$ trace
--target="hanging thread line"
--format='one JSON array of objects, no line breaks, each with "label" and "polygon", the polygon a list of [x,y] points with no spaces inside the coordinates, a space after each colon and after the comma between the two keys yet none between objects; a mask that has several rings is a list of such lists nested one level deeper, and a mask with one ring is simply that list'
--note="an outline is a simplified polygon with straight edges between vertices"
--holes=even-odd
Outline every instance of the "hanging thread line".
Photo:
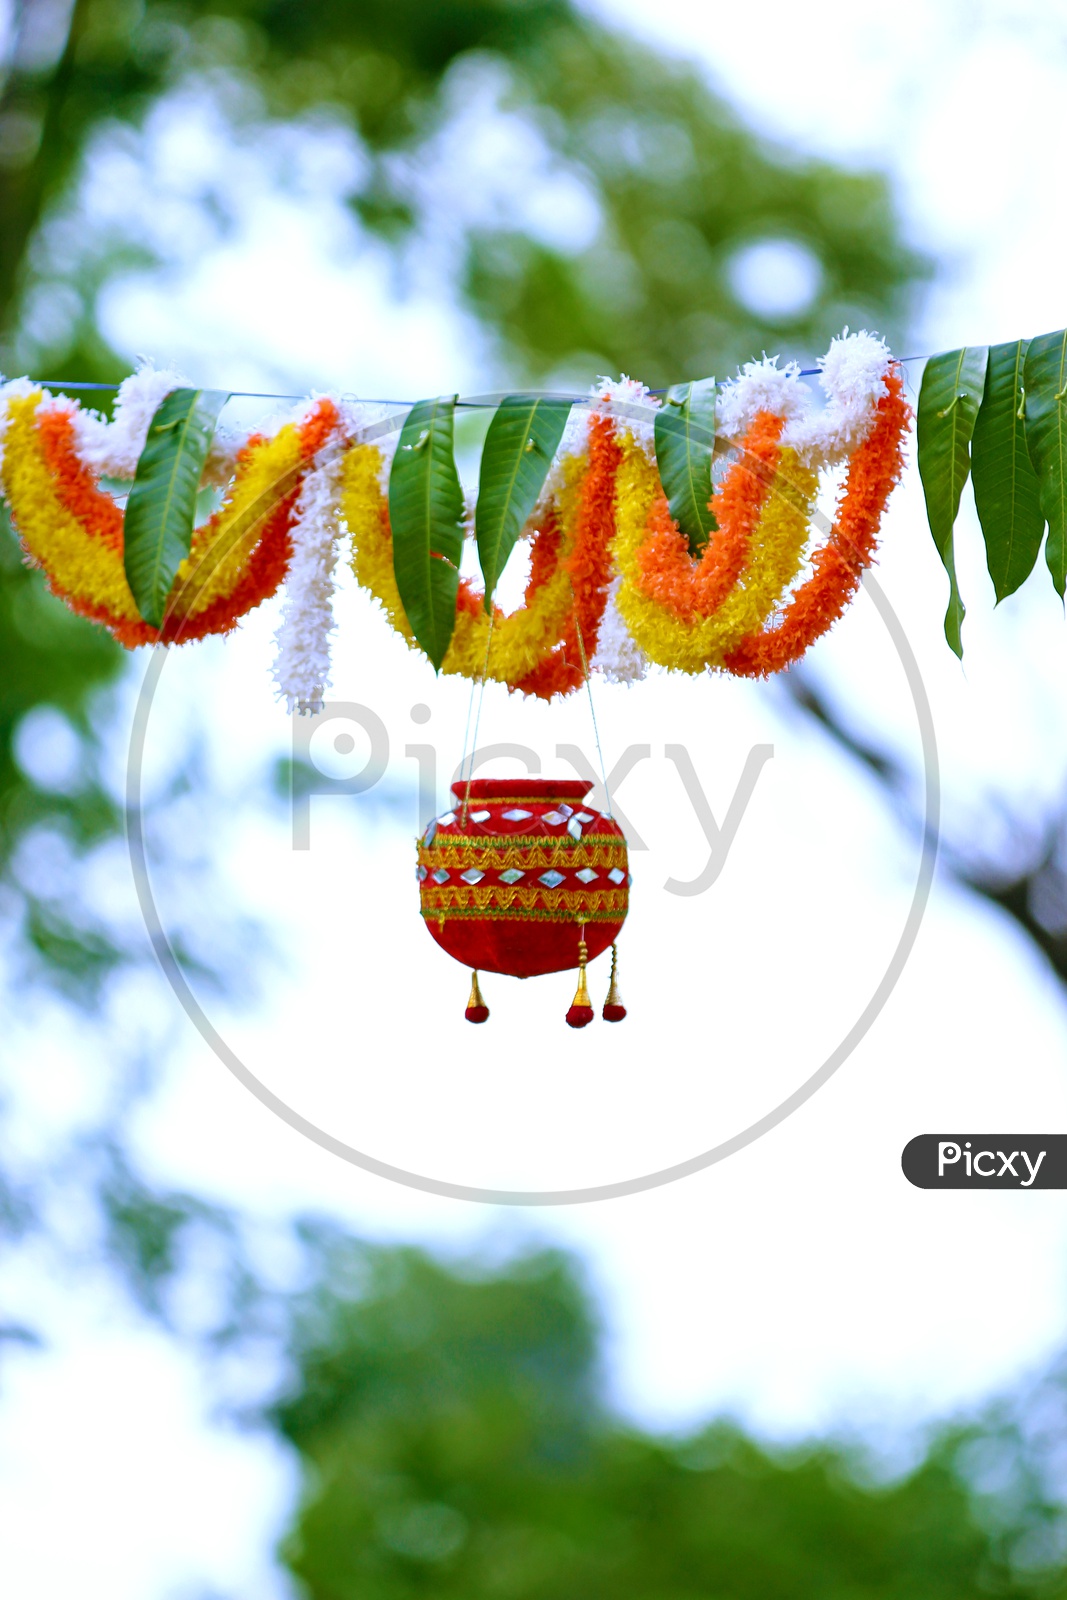
[{"label": "hanging thread line", "polygon": [[[464,768],[467,762],[469,746],[469,738],[474,705],[475,694],[478,686],[476,679],[472,678],[468,706],[466,722],[464,733],[461,760],[459,767],[459,776],[461,783],[463,779]],[[468,793],[469,789],[470,774],[468,775]]]},{"label": "hanging thread line", "polygon": [[[469,758],[468,770],[461,817],[461,826],[465,826],[470,799],[470,791],[473,775],[479,728],[490,656],[491,643],[496,611],[492,610],[490,617],[485,658],[478,688],[478,699],[473,738]],[[472,703],[474,686],[472,684]]]},{"label": "hanging thread line", "polygon": [[595,742],[606,803],[606,816],[612,818],[612,802],[609,790],[592,692],[591,679],[578,612],[575,604],[574,619],[581,658],[583,673],[587,691]]},{"label": "hanging thread line", "polygon": [[[115,383],[80,381],[67,381],[59,379],[27,379],[32,383],[58,390],[109,392],[116,392],[121,385]],[[229,398],[249,398],[297,401],[309,397],[304,394],[228,390]],[[417,401],[363,397],[345,392],[345,397],[366,404],[410,409]],[[457,408],[476,409],[496,409],[497,402],[493,400],[456,400]],[[907,357],[893,357],[898,363],[903,364],[931,359],[928,355],[915,355]],[[575,403],[589,401],[588,392],[574,395],[560,394],[556,397],[563,399],[571,398]],[[799,370],[800,377],[820,376],[821,368],[814,367]],[[666,388],[649,389],[650,394],[659,396],[668,393]]]}]

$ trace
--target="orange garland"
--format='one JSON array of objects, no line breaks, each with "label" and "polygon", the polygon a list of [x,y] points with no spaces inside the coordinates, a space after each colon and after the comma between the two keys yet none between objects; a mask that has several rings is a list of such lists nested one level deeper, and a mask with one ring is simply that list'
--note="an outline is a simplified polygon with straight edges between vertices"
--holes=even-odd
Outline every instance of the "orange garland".
[{"label": "orange garland", "polygon": [[900,478],[903,466],[903,436],[911,415],[898,369],[892,369],[886,376],[887,392],[877,403],[874,429],[852,457],[841,499],[838,519],[828,542],[812,556],[813,575],[796,591],[782,613],[780,625],[747,636],[723,658],[726,669],[735,675],[764,677],[793,663],[843,614],[876,550],[878,526],[890,493]]},{"label": "orange garland", "polygon": [[[64,408],[41,405],[37,409],[36,424],[42,455],[52,477],[56,498],[93,540],[97,540],[121,561],[123,550],[123,514],[113,498],[98,487],[95,473],[81,462],[77,454],[72,412]],[[129,648],[157,640],[158,631],[137,617],[124,617],[99,604],[62,588],[53,575],[45,569],[50,589],[76,613],[106,626],[120,643]]]},{"label": "orange garland", "polygon": [[113,498],[98,487],[95,474],[81,462],[76,453],[73,417],[69,410],[43,406],[38,409],[37,424],[43,455],[54,478],[57,498],[91,535],[120,556],[123,550],[123,514]]},{"label": "orange garland", "polygon": [[[557,569],[562,541],[562,534],[554,507],[549,507],[531,543],[529,572],[524,592],[524,608],[529,606]],[[482,590],[475,587],[470,578],[460,578],[457,594],[456,613],[478,617],[484,606],[484,595]],[[507,614],[494,604],[493,608],[494,622],[503,622]]]},{"label": "orange garland", "polygon": [[590,421],[588,467],[582,481],[580,503],[576,519],[574,547],[565,564],[571,578],[574,603],[560,644],[515,686],[522,693],[546,700],[569,693],[584,681],[589,663],[595,654],[611,576],[611,543],[615,533],[614,520],[615,477],[622,457],[613,422],[609,417],[595,416]]},{"label": "orange garland", "polygon": [[[285,576],[292,553],[290,534],[292,513],[301,488],[302,476],[269,516],[234,588],[198,613],[189,614],[187,597],[207,559],[224,507],[195,532],[189,563],[200,561],[184,584],[177,584],[171,598],[173,609],[165,618],[162,634],[163,642],[188,642],[213,634],[232,632],[240,618],[275,593]],[[301,459],[306,466],[326,442],[340,420],[335,403],[323,397],[299,426],[299,447]],[[237,472],[262,441],[262,436],[252,435],[237,457]]]},{"label": "orange garland", "polygon": [[[234,586],[196,612],[196,599],[214,565],[231,552],[216,548],[225,522],[226,504],[195,531],[186,572],[174,584],[162,630],[67,590],[45,569],[51,590],[75,612],[107,627],[116,639],[127,648],[155,642],[187,642],[210,634],[231,632],[241,617],[275,592],[284,577],[291,555],[289,528],[300,485],[300,479],[272,509],[246,561],[239,565]],[[123,551],[123,513],[110,494],[99,487],[95,473],[78,458],[72,412],[62,407],[39,406],[35,422],[42,455],[50,475],[57,500],[90,537],[121,562]],[[323,398],[299,427],[299,456],[308,464],[336,427],[340,416],[332,401]],[[236,459],[238,479],[265,441],[261,435],[251,436]]]},{"label": "orange garland", "polygon": [[700,558],[691,556],[686,538],[671,517],[666,497],[661,488],[652,503],[647,522],[649,537],[636,554],[641,588],[647,597],[666,608],[683,621],[710,616],[720,608],[737,583],[749,561],[751,540],[779,459],[778,443],[785,419],[761,411],[746,432],[740,454],[715,495],[711,507],[719,526]]},{"label": "orange garland", "polygon": [[[466,578],[457,585],[457,631],[443,670],[487,676],[546,701],[580,687],[596,654],[613,576],[617,576],[612,628],[626,631],[651,661],[692,673],[709,668],[743,676],[766,677],[795,661],[843,614],[875,552],[880,518],[902,468],[902,441],[910,416],[898,367],[889,367],[868,436],[852,455],[835,526],[811,559],[812,575],[791,594],[815,491],[812,471],[796,469],[803,490],[784,522],[766,503],[776,476],[798,458],[781,444],[786,416],[757,411],[711,503],[719,529],[697,557],[673,520],[648,447],[616,429],[612,417],[595,409],[588,425],[588,453],[563,458],[564,485],[545,506],[533,533],[524,606],[510,618],[494,606],[495,638],[479,590]],[[330,436],[340,438],[341,414],[330,399],[319,400],[299,425],[289,424],[270,439],[254,434],[240,451],[224,503],[197,530],[171,590],[159,631],[140,619],[123,568],[124,513],[80,456],[76,406],[14,386],[7,410],[2,484],[29,559],[43,567],[52,589],[71,609],[104,624],[123,645],[182,642],[232,630],[242,616],[276,591],[293,561],[292,527],[307,471]],[[358,575],[387,606],[391,619],[411,639],[393,584],[387,510],[376,470],[343,481],[341,502],[355,541],[354,517],[376,514],[353,560]],[[516,636],[505,650],[504,626],[518,618]],[[368,452],[352,443],[352,461]]]}]

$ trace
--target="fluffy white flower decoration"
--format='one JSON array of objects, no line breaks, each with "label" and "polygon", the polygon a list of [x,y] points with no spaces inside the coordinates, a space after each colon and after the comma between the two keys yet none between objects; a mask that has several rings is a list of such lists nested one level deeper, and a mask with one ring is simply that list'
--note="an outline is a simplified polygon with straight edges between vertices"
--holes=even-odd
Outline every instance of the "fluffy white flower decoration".
[{"label": "fluffy white flower decoration", "polygon": [[73,412],[76,446],[81,460],[94,470],[109,476],[130,479],[134,478],[138,459],[143,449],[152,417],[167,394],[187,383],[180,373],[170,369],[157,369],[146,361],[120,385],[111,423],[92,410],[80,409]]},{"label": "fluffy white flower decoration", "polygon": [[828,400],[824,409],[799,421],[795,428],[784,430],[783,443],[792,445],[809,465],[816,467],[833,464],[850,454],[868,435],[873,425],[877,401],[888,391],[885,380],[891,354],[882,339],[864,330],[851,336],[846,329],[842,337],[833,339],[826,355],[820,359],[820,384]]},{"label": "fluffy white flower decoration", "polygon": [[639,381],[623,375],[617,380],[601,377],[591,393],[600,403],[599,409],[607,411],[610,406],[610,415],[626,425],[627,431],[648,448],[653,448],[655,413],[661,406],[660,398],[652,394],[648,387]]},{"label": "fluffy white flower decoration", "polygon": [[38,391],[42,387],[25,376],[3,382],[0,386],[0,468],[3,461],[3,442],[9,421],[7,405],[9,399],[28,396]]},{"label": "fluffy white flower decoration", "polygon": [[606,604],[599,631],[597,650],[590,664],[592,670],[597,670],[611,683],[629,683],[643,679],[646,674],[648,665],[647,658],[630,633],[618,610],[616,601],[622,580],[620,575],[616,575],[609,586]]},{"label": "fluffy white flower decoration", "polygon": [[873,426],[876,403],[886,391],[885,378],[891,355],[884,341],[865,330],[850,336],[846,327],[842,336],[833,340],[826,356],[820,359],[820,384],[827,398],[825,406],[818,410],[813,396],[801,380],[798,365],[792,361],[779,371],[776,357],[746,364],[739,378],[724,386],[716,407],[719,430],[730,439],[739,439],[759,411],[765,410],[787,419],[780,442],[796,450],[805,464],[815,468],[833,465],[847,457],[867,436]]},{"label": "fluffy white flower decoration", "polygon": [[799,415],[811,404],[810,396],[801,379],[798,363],[791,361],[779,370],[777,356],[765,357],[761,361],[748,362],[736,379],[724,385],[717,403],[717,423],[719,430],[729,438],[735,439],[745,432],[757,413],[765,411],[790,419]]},{"label": "fluffy white flower decoration", "polygon": [[[391,455],[396,439],[395,431],[378,436],[375,427],[389,416],[385,409],[331,396],[341,418],[341,427],[319,452],[314,465],[305,477],[296,505],[291,536],[293,551],[287,575],[281,625],[276,633],[277,653],[273,671],[280,697],[285,698],[290,712],[313,713],[322,709],[323,696],[331,681],[330,637],[335,627],[333,612],[334,579],[340,530],[340,487],[345,451],[350,443],[367,440]],[[301,402],[292,419],[297,422],[307,411],[309,402]],[[388,464],[383,464],[383,477],[387,482]],[[322,396],[312,395],[311,406]]]},{"label": "fluffy white flower decoration", "polygon": [[330,686],[330,636],[335,626],[333,614],[334,573],[339,535],[339,488],[345,440],[336,435],[320,452],[315,465],[306,473],[294,511],[291,558],[286,578],[282,622],[276,633],[277,650],[273,673],[280,697],[285,697],[289,711],[312,712],[321,710],[324,691]]}]

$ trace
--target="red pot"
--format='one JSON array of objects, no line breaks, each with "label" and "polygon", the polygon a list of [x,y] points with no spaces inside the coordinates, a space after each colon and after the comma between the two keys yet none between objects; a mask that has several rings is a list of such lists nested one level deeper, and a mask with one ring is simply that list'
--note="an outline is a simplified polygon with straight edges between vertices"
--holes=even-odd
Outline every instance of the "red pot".
[{"label": "red pot", "polygon": [[587,780],[525,779],[471,780],[453,786],[454,810],[430,823],[417,848],[422,914],[434,939],[453,957],[472,969],[526,977],[579,967],[579,941],[584,937],[590,961],[616,940],[627,912],[630,882],[625,837],[616,822],[582,803],[592,786]]}]

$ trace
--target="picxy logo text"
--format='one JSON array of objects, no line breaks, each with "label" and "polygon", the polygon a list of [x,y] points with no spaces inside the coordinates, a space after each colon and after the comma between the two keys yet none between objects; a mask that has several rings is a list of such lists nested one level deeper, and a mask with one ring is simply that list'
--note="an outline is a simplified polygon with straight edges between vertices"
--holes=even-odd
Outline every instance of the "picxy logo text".
[{"label": "picxy logo text", "polygon": [[1067,1188],[1067,1135],[1005,1135],[925,1134],[910,1140],[901,1157],[902,1170],[911,1183],[922,1188],[964,1189],[969,1188]]}]

